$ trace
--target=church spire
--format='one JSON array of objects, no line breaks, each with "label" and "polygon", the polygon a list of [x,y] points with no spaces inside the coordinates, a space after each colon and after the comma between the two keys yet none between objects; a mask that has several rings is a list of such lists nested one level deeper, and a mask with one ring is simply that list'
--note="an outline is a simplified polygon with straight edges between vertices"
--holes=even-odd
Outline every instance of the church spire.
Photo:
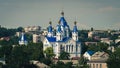
[{"label": "church spire", "polygon": [[77,22],[75,20],[74,25],[72,35],[73,40],[78,41],[78,32],[76,24]]},{"label": "church spire", "polygon": [[64,17],[64,11],[62,9],[61,15]]},{"label": "church spire", "polygon": [[73,32],[77,32],[78,30],[77,29],[77,25],[76,27],[77,22],[75,21],[74,23]]},{"label": "church spire", "polygon": [[59,20],[57,28],[57,32],[61,32],[61,29],[60,22]]},{"label": "church spire", "polygon": [[52,37],[53,35],[52,24],[51,20],[49,23],[48,30],[48,37]]},{"label": "church spire", "polygon": [[63,39],[63,31],[62,33],[60,22],[58,22],[56,34],[56,41],[62,41]]},{"label": "church spire", "polygon": [[50,24],[48,28],[48,32],[52,32],[52,22],[50,20],[49,24]]},{"label": "church spire", "polygon": [[74,24],[76,27],[77,22],[75,20]]},{"label": "church spire", "polygon": [[51,25],[52,23],[50,20],[49,24]]}]

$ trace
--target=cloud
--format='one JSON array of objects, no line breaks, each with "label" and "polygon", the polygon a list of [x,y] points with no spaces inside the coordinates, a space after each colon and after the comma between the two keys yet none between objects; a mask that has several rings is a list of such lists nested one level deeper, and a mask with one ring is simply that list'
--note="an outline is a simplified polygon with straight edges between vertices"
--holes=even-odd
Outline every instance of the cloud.
[{"label": "cloud", "polygon": [[120,22],[116,22],[118,23],[114,24],[114,26],[119,27],[120,27]]},{"label": "cloud", "polygon": [[96,11],[101,12],[107,12],[112,11],[116,8],[111,7],[113,6],[109,6],[107,7],[100,8]]},{"label": "cloud", "polygon": [[115,22],[117,23],[112,23],[114,24],[109,27],[112,29],[120,29],[120,22]]},{"label": "cloud", "polygon": [[78,29],[90,29],[90,26],[87,25],[82,23],[77,23]]},{"label": "cloud", "polygon": [[98,13],[111,12],[119,12],[120,10],[120,8],[116,7],[108,6],[106,7],[98,8],[97,11]]}]

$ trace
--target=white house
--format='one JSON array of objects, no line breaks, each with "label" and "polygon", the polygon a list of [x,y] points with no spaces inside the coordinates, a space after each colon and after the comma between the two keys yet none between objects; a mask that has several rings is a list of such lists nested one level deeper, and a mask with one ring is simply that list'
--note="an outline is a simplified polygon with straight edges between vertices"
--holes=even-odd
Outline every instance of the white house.
[{"label": "white house", "polygon": [[83,55],[86,59],[91,60],[91,56],[96,52],[93,51],[86,51]]}]

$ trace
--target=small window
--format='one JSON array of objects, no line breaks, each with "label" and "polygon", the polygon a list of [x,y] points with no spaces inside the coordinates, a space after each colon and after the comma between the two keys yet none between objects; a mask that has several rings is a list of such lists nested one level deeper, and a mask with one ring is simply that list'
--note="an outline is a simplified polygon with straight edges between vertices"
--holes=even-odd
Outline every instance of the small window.
[{"label": "small window", "polygon": [[95,68],[95,64],[93,64],[93,68]]},{"label": "small window", "polygon": [[66,52],[68,52],[68,45],[66,45]]},{"label": "small window", "polygon": [[98,64],[96,64],[96,68],[98,68]]},{"label": "small window", "polygon": [[89,68],[91,68],[91,64],[89,64]]},{"label": "small window", "polygon": [[102,68],[102,64],[100,64],[100,68]]},{"label": "small window", "polygon": [[69,46],[69,53],[70,51],[70,44]]}]

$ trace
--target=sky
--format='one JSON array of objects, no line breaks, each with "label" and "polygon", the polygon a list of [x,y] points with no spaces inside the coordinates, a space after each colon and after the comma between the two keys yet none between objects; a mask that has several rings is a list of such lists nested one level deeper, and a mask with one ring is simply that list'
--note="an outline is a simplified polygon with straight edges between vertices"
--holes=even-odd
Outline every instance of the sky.
[{"label": "sky", "polygon": [[43,28],[47,28],[45,27],[49,26],[49,21],[53,21],[52,22],[53,27],[56,27],[61,16],[61,12],[63,9],[64,13],[64,16],[67,22],[71,29],[73,28],[74,22],[74,21],[78,21],[77,22],[78,29],[89,29],[92,27],[95,29],[120,29],[120,0],[0,0],[0,25],[4,27],[11,28],[16,28],[22,26],[22,27],[33,26],[40,26]]}]

